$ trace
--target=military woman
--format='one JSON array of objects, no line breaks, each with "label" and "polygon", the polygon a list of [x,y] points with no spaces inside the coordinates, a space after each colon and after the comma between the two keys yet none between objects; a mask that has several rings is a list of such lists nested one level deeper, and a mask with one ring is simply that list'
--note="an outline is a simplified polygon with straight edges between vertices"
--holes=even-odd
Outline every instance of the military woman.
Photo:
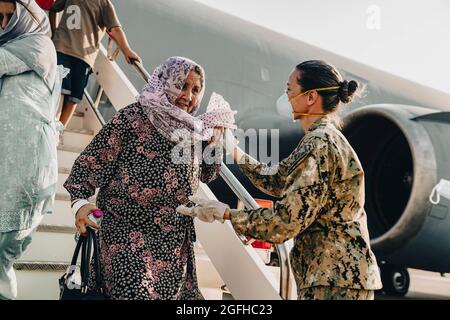
[{"label": "military woman", "polygon": [[304,62],[296,66],[289,76],[286,93],[290,102],[294,119],[298,119],[306,134],[290,156],[273,167],[258,162],[236,146],[231,147],[233,158],[240,163],[240,168],[255,186],[267,194],[281,198],[272,209],[262,208],[254,210],[232,210],[220,202],[194,198],[197,206],[193,208],[179,207],[178,212],[196,217],[205,221],[230,220],[237,233],[273,243],[282,243],[294,237],[294,246],[290,254],[290,259],[297,286],[298,299],[374,299],[374,290],[381,288],[380,276],[375,256],[371,250],[365,210],[364,171],[355,152],[339,129],[337,112],[341,103],[349,103],[358,87],[358,82],[344,80],[336,68],[325,62],[313,60]]}]

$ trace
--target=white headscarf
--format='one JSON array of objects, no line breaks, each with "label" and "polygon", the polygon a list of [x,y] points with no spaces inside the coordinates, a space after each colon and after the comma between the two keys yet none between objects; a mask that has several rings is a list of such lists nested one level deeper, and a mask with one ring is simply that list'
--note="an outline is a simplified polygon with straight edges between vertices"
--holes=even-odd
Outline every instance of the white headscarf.
[{"label": "white headscarf", "polygon": [[[32,0],[22,0],[19,2],[15,2],[16,8],[8,24],[4,30],[0,28],[0,46],[2,46],[6,43],[12,40],[17,40],[21,37],[33,34],[43,34],[50,35],[50,26],[49,21],[44,11]],[[20,3],[21,1],[26,7],[26,8]]]},{"label": "white headscarf", "polygon": [[[36,4],[34,0],[20,0],[27,8],[20,3],[16,1],[16,9],[11,19],[5,29],[0,31],[0,47],[11,53],[21,60],[40,76],[48,86],[49,90],[53,92],[56,76],[56,53],[54,45],[49,36],[50,32],[50,26],[49,21],[44,11]],[[1,89],[1,78],[0,80],[0,91]]]}]

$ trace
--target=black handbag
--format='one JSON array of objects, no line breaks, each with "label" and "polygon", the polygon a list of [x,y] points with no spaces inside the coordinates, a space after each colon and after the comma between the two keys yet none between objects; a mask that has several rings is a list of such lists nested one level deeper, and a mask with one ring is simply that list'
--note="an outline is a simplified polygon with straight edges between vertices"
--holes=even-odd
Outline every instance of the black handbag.
[{"label": "black handbag", "polygon": [[[75,249],[69,270],[59,279],[60,293],[60,300],[106,300],[110,299],[104,294],[103,284],[100,268],[98,244],[95,230],[94,230],[87,226],[87,236],[80,236]],[[76,265],[80,250],[81,248],[81,264],[80,268],[81,278],[81,285],[76,284],[72,280],[76,270]],[[95,273],[95,288],[90,290],[88,286],[90,263],[91,261],[92,247],[93,249],[92,259]]]}]

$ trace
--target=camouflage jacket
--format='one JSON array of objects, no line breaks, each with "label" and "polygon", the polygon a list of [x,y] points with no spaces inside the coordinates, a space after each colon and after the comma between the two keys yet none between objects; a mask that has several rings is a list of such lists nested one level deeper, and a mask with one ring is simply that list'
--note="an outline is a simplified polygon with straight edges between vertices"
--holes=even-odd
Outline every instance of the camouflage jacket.
[{"label": "camouflage jacket", "polygon": [[238,233],[274,243],[281,243],[295,237],[294,246],[290,254],[291,263],[298,289],[316,286],[328,286],[372,290],[381,288],[381,281],[375,256],[371,250],[364,204],[365,195],[364,182],[364,173],[358,157],[346,139],[326,115],[314,123],[291,155],[276,166],[270,167],[245,156],[241,160],[240,168],[253,184],[265,193],[282,198],[274,204],[274,209],[240,210],[231,210],[231,223]]}]

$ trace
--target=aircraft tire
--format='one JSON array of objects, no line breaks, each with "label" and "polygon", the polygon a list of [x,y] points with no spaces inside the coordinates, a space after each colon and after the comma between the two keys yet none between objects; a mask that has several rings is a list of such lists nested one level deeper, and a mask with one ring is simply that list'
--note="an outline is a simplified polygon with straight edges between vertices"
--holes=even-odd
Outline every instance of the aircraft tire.
[{"label": "aircraft tire", "polygon": [[409,290],[410,282],[409,272],[404,268],[399,267],[392,265],[385,264],[381,268],[381,277],[383,285],[383,290],[386,294],[394,296],[401,297],[405,296]]}]

